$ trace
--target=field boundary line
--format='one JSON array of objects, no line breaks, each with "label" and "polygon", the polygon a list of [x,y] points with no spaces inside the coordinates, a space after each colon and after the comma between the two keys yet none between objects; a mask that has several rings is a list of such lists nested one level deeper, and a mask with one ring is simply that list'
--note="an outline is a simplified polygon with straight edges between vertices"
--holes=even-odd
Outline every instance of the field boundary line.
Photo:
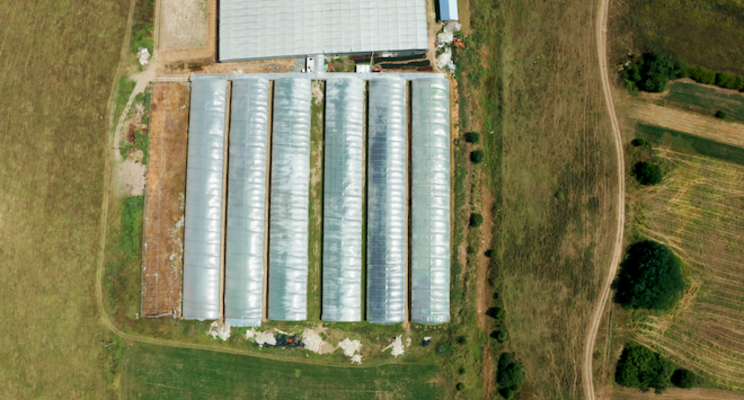
[{"label": "field boundary line", "polygon": [[600,0],[600,4],[596,27],[597,52],[603,91],[605,101],[610,118],[617,160],[618,185],[617,212],[617,228],[614,247],[609,269],[589,327],[585,345],[582,370],[583,383],[586,400],[595,400],[595,395],[593,377],[593,357],[596,339],[598,332],[611,290],[611,284],[617,271],[621,258],[623,244],[625,217],[625,167],[622,137],[614,106],[607,62],[607,24],[609,9],[609,0]]}]

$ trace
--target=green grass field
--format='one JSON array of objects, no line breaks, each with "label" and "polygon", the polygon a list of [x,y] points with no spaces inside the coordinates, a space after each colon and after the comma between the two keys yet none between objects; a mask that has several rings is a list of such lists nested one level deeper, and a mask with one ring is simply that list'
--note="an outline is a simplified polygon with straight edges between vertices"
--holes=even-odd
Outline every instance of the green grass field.
[{"label": "green grass field", "polygon": [[744,74],[744,53],[740,50],[744,45],[744,4],[738,0],[658,0],[654,1],[640,0],[616,0],[611,2],[609,36],[613,42],[611,50],[611,59],[620,63],[626,52],[642,52],[656,50],[675,55],[693,65],[700,65],[716,71],[722,70]]},{"label": "green grass field", "polygon": [[303,363],[279,362],[260,358],[205,351],[136,344],[127,347],[124,353],[122,391],[122,399],[164,400],[171,399],[243,399],[250,398],[273,399],[332,399],[336,400],[353,399],[420,399],[424,400],[443,398],[442,393],[436,382],[437,366],[417,364],[392,364],[369,367],[348,365],[330,366]]},{"label": "green grass field", "polygon": [[643,124],[638,124],[636,131],[637,137],[641,138],[653,143],[667,148],[673,151],[693,155],[700,155],[744,165],[744,149],[726,144],[720,143],[696,136],[655,126]]},{"label": "green grass field", "polygon": [[111,336],[100,323],[94,293],[100,238],[101,206],[104,187],[105,151],[111,152],[108,140],[108,107],[122,46],[130,3],[126,1],[79,1],[62,0],[53,2],[0,2],[0,82],[4,95],[0,101],[0,253],[2,259],[0,305],[3,322],[0,327],[3,344],[0,351],[0,384],[3,398],[102,399],[113,397],[113,390],[106,378],[112,361],[104,346],[111,341]]},{"label": "green grass field", "polygon": [[[503,346],[488,338],[493,360],[501,350],[513,351],[526,372],[527,378],[519,399],[576,398],[581,396],[581,360],[588,322],[607,268],[615,230],[616,163],[602,95],[595,44],[594,12],[587,2],[570,0],[562,2],[473,0],[469,2],[473,34],[464,39],[468,47],[457,54],[462,132],[479,131],[487,154],[485,162],[474,168],[481,181],[464,191],[473,193],[475,209],[494,220],[491,246],[499,255],[490,259],[489,306],[503,306],[509,312],[504,324],[510,338]],[[481,193],[494,197],[492,209],[483,209]],[[469,255],[468,272],[474,268],[477,254]],[[490,320],[489,329],[501,329],[496,321]],[[466,285],[465,300],[470,301],[470,286]],[[469,244],[480,238],[470,236]],[[473,399],[480,393],[469,393]]]},{"label": "green grass field", "polygon": [[682,82],[674,82],[670,87],[669,93],[664,98],[669,101],[686,108],[708,115],[714,115],[719,109],[727,113],[727,119],[744,123],[744,94],[734,93],[727,93],[721,90],[715,88],[694,83]]}]

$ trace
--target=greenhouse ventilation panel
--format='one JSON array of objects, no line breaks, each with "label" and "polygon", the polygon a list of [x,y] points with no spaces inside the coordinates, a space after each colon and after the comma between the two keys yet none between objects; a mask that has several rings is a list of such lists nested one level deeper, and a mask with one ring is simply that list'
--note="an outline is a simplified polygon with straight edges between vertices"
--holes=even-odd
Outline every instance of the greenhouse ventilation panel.
[{"label": "greenhouse ventilation panel", "polygon": [[411,320],[422,324],[439,324],[449,322],[450,318],[450,170],[449,99],[449,82],[444,79],[424,79],[412,81],[412,185],[411,226],[412,232],[411,303]]},{"label": "greenhouse ventilation panel", "polygon": [[264,79],[246,79],[234,81],[232,87],[228,183],[225,284],[225,320],[229,325],[239,327],[260,326],[263,315],[263,292],[265,257],[265,230],[268,122],[269,81]]},{"label": "greenhouse ventilation panel", "polygon": [[348,322],[361,320],[362,284],[362,223],[363,139],[363,109],[364,105],[363,88],[364,82],[356,78],[345,79],[328,79],[326,87],[325,130],[325,162],[323,230],[323,264],[322,319],[326,321]]},{"label": "greenhouse ventilation panel", "polygon": [[272,157],[270,219],[268,311],[270,320],[294,321],[306,320],[307,315],[308,234],[310,135],[310,118],[311,84],[310,79],[291,78],[276,80],[274,86],[274,97],[272,143]]},{"label": "greenhouse ventilation panel", "polygon": [[186,197],[184,229],[183,314],[183,318],[203,320],[220,318],[221,293],[221,252],[223,184],[226,108],[228,83],[224,80],[212,79],[192,82],[187,164]]},{"label": "greenhouse ventilation panel", "polygon": [[406,302],[406,246],[407,232],[406,213],[407,155],[406,80],[391,78],[370,81],[369,104],[368,160],[367,231],[367,320],[376,323],[396,323],[404,321]]}]

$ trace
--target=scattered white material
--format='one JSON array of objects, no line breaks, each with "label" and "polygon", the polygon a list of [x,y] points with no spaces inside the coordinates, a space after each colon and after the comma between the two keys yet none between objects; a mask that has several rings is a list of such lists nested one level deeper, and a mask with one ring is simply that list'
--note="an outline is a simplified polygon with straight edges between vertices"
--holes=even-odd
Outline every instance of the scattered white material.
[{"label": "scattered white material", "polygon": [[251,329],[247,331],[245,335],[246,339],[250,340],[254,338],[256,335],[256,330],[253,328],[251,328]]},{"label": "scattered white material", "polygon": [[372,72],[371,67],[371,65],[367,64],[357,64],[355,68],[355,72],[358,73],[370,73]]},{"label": "scattered white material", "polygon": [[454,37],[453,33],[449,32],[443,32],[445,33],[441,33],[437,34],[437,42],[440,44],[450,44],[454,41]]},{"label": "scattered white material", "polygon": [[406,341],[406,347],[410,347],[411,345],[411,338],[407,338]]},{"label": "scattered white material", "polygon": [[316,353],[320,353],[322,347],[325,343],[320,335],[315,331],[311,329],[304,329],[302,336],[302,340],[306,349]]},{"label": "scattered white material", "polygon": [[276,345],[276,339],[273,332],[268,330],[261,332],[255,332],[255,341],[261,349],[265,345]]},{"label": "scattered white material", "polygon": [[438,56],[436,60],[436,64],[437,68],[442,69],[446,68],[447,65],[451,62],[452,58],[452,53],[451,48],[447,47],[446,46],[443,53]]},{"label": "scattered white material", "polygon": [[289,333],[281,330],[277,328],[274,328],[274,330],[275,332],[281,334],[290,336],[289,335]]},{"label": "scattered white material", "polygon": [[461,30],[461,25],[459,22],[455,21],[450,21],[444,26],[443,31],[448,33],[453,32],[457,32]]},{"label": "scattered white material", "polygon": [[211,325],[208,334],[212,336],[212,337],[216,339],[218,337],[224,341],[230,338],[230,325],[226,324],[222,325],[219,321],[214,321]]},{"label": "scattered white material", "polygon": [[433,338],[431,337],[424,337],[424,339],[423,337],[424,341],[429,341]]},{"label": "scattered white material", "polygon": [[392,348],[391,354],[395,357],[397,358],[397,356],[402,355],[405,353],[405,348],[402,339],[402,335],[401,335],[394,339],[393,339],[392,343],[388,346],[383,349],[382,352]]},{"label": "scattered white material", "polygon": [[344,350],[344,354],[349,357],[353,357],[357,351],[361,351],[362,345],[359,340],[351,340],[348,338],[346,338],[340,342],[339,341],[338,347]]},{"label": "scattered white material", "polygon": [[147,48],[141,47],[140,47],[138,52],[137,55],[138,60],[141,65],[145,65],[149,63],[150,54]]},{"label": "scattered white material", "polygon": [[351,357],[351,360],[352,364],[362,364],[362,357],[364,357],[360,354],[356,354]]}]

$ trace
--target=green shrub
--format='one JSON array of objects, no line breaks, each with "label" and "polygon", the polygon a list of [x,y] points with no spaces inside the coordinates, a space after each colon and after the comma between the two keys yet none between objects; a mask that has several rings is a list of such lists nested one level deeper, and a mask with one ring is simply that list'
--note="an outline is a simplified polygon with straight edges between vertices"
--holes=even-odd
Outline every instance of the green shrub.
[{"label": "green shrub", "polygon": [[500,392],[502,396],[508,399],[511,398],[520,390],[521,386],[525,379],[523,368],[515,361],[512,353],[502,353],[499,359],[497,375],[497,382],[502,389]]},{"label": "green shrub", "polygon": [[735,74],[728,72],[720,72],[716,74],[715,84],[718,86],[729,89],[732,89],[736,87],[736,80],[737,76]]},{"label": "green shrub", "polygon": [[456,388],[457,391],[461,391],[464,390],[465,387],[463,383],[457,383]]},{"label": "green shrub", "polygon": [[617,383],[623,386],[637,388],[644,390],[654,388],[658,394],[669,387],[670,380],[674,371],[674,364],[659,354],[652,351],[645,347],[637,346],[633,346],[624,348],[617,365],[615,378]]},{"label": "green shrub", "polygon": [[687,389],[691,389],[697,386],[699,382],[698,376],[691,371],[684,369],[676,369],[671,378],[671,382],[676,386],[680,388]]},{"label": "green shrub", "polygon": [[484,158],[484,152],[481,150],[475,150],[470,153],[470,159],[474,164],[478,164],[482,162]]},{"label": "green shrub", "polygon": [[645,162],[638,162],[634,167],[634,174],[639,182],[643,185],[655,185],[661,182],[663,178],[663,174],[659,166],[653,163],[643,161]]},{"label": "green shrub", "polygon": [[494,250],[493,249],[489,249],[484,252],[484,255],[489,258],[498,257],[498,253]]},{"label": "green shrub", "polygon": [[507,314],[506,310],[500,307],[491,307],[493,308],[489,308],[486,312],[486,316],[487,315],[497,320],[503,320],[506,318]]},{"label": "green shrub", "polygon": [[744,91],[744,76],[738,75],[737,75],[735,79],[734,85],[734,89],[738,90],[739,91]]},{"label": "green shrub", "polygon": [[499,390],[499,394],[504,398],[508,400],[510,400],[514,398],[514,397],[518,392],[519,391],[514,388],[509,387],[511,388],[504,388]]},{"label": "green shrub", "polygon": [[478,228],[483,222],[483,216],[477,213],[472,213],[474,214],[471,214],[469,222],[471,227]]},{"label": "green shrub", "polygon": [[723,120],[727,118],[727,113],[721,110],[718,110],[714,115],[715,117]]},{"label": "green shrub", "polygon": [[715,84],[716,78],[716,72],[711,71],[704,67],[695,67],[690,70],[689,74],[691,79],[695,80],[697,82],[704,84]]},{"label": "green shrub", "polygon": [[490,334],[491,338],[495,339],[500,343],[501,343],[505,342],[508,338],[508,334],[506,331],[500,330],[498,331],[494,331]]},{"label": "green shrub", "polygon": [[630,142],[635,147],[642,147],[646,145],[648,143],[643,139],[637,138]]},{"label": "green shrub", "polygon": [[656,51],[649,53],[645,53],[638,59],[637,63],[631,65],[623,71],[626,79],[635,83],[639,89],[648,92],[662,92],[666,90],[666,85],[669,80],[680,78],[688,75],[688,66],[683,62],[674,56],[669,55]]},{"label": "green shrub", "polygon": [[660,243],[653,241],[643,241],[631,245],[621,266],[621,270],[614,285],[616,290],[615,301],[628,309],[639,309],[668,310],[673,308],[679,300],[681,293],[685,286],[681,270],[681,263],[672,250]]},{"label": "green shrub", "polygon": [[555,199],[561,200],[565,199],[565,195],[564,191],[560,190],[554,194]]},{"label": "green shrub", "polygon": [[465,141],[472,144],[476,144],[480,142],[480,134],[477,132],[469,132],[464,135]]}]

